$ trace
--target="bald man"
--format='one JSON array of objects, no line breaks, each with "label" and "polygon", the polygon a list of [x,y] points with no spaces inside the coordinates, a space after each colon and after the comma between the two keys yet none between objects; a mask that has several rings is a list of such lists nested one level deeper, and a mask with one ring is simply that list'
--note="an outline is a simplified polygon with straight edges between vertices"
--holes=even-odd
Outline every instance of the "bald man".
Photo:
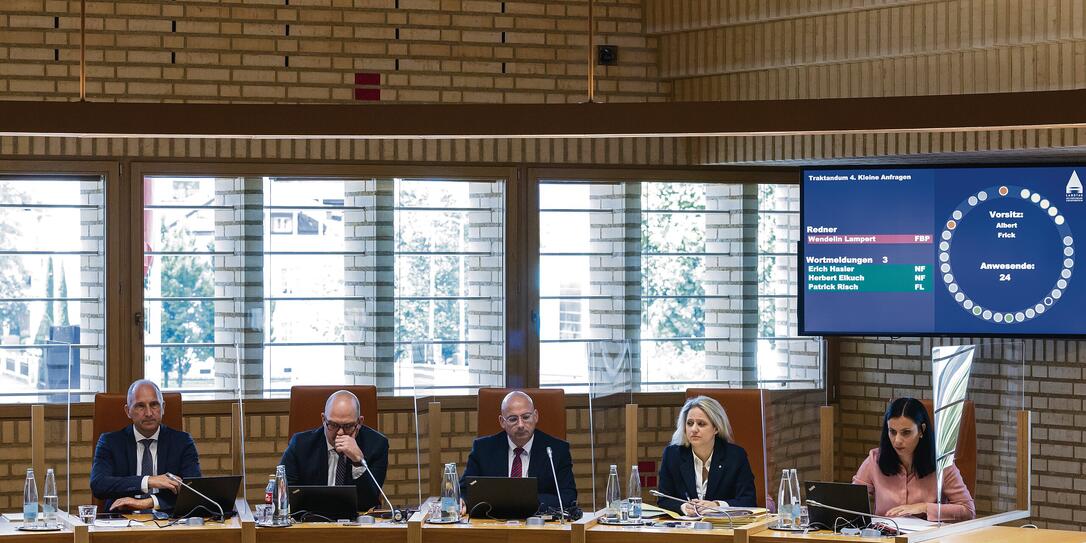
[{"label": "bald man", "polygon": [[548,446],[552,449],[554,465],[561,494],[561,503],[568,509],[575,503],[577,496],[569,444],[537,429],[539,415],[530,396],[518,390],[508,394],[502,401],[499,420],[502,431],[490,436],[478,438],[474,441],[461,482],[461,496],[466,500],[467,486],[464,479],[473,476],[521,477],[536,477],[541,509],[559,510],[558,495],[547,454]]},{"label": "bald man", "polygon": [[322,426],[309,431],[301,432],[292,437],[280,462],[285,468],[289,485],[320,485],[337,486],[350,485],[356,487],[359,511],[365,511],[381,505],[380,495],[362,463],[364,458],[377,483],[383,485],[387,471],[389,443],[384,435],[364,425],[364,418],[361,414],[359,400],[352,392],[341,390],[332,394],[326,402],[322,416]]},{"label": "bald man", "polygon": [[165,426],[162,422],[166,407],[160,388],[153,382],[148,380],[137,380],[129,386],[124,412],[133,423],[118,431],[101,434],[95,449],[90,478],[90,486],[94,496],[105,501],[105,508],[111,510],[172,510],[180,484],[166,476],[170,474],[186,479],[201,477],[198,453],[192,438],[185,432]]}]

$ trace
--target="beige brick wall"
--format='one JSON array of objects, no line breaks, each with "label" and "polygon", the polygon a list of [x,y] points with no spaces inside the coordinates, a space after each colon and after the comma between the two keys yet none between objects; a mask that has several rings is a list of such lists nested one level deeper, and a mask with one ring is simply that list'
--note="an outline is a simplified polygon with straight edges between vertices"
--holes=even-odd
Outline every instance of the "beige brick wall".
[{"label": "beige brick wall", "polygon": [[[88,0],[87,5],[87,96],[96,101],[270,102],[354,102],[356,72],[380,74],[381,101],[412,102],[561,103],[587,100],[587,0],[318,0],[300,1]],[[62,0],[4,0],[0,10],[0,95],[7,99],[66,100],[78,97],[80,2]],[[598,70],[599,101],[663,101],[670,93],[670,84],[657,78],[656,39],[643,33],[641,0],[596,0],[597,42],[620,45],[620,64]]]}]

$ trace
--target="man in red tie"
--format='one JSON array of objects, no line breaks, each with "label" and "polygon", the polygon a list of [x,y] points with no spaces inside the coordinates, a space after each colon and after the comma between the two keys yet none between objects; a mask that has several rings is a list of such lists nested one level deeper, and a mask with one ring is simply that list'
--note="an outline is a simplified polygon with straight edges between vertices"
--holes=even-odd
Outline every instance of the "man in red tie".
[{"label": "man in red tie", "polygon": [[466,499],[467,486],[465,482],[466,478],[474,476],[509,477],[533,477],[537,479],[539,498],[542,508],[558,510],[558,493],[547,456],[547,447],[551,448],[563,506],[569,508],[576,500],[576,488],[572,470],[572,462],[568,443],[536,429],[540,417],[531,398],[525,392],[515,391],[508,394],[502,401],[499,423],[503,431],[475,440],[461,482],[461,497]]}]

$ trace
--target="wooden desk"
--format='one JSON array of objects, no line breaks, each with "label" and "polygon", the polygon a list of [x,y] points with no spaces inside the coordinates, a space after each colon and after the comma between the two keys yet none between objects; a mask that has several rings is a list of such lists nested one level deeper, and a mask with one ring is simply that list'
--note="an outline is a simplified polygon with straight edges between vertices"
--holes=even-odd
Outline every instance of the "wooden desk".
[{"label": "wooden desk", "polygon": [[895,541],[893,537],[866,538],[838,534],[828,531],[822,531],[805,534],[800,533],[769,530],[765,530],[750,535],[749,542],[755,543],[814,542],[827,543],[831,542],[850,543],[891,543]]},{"label": "wooden desk", "polygon": [[1086,533],[1074,531],[1050,530],[1043,530],[1002,526],[995,526],[979,529],[966,533],[949,536],[936,539],[934,543],[1081,543],[1086,542]]},{"label": "wooden desk", "polygon": [[[89,528],[90,543],[134,543],[145,542],[149,540],[173,543],[243,543],[243,527],[247,529],[252,517],[244,500],[239,499],[235,503],[238,514],[223,522],[206,521],[203,526],[190,526],[181,524],[160,528],[153,522],[133,522],[131,527],[115,527],[93,526]],[[130,515],[134,521],[145,521],[151,518],[150,514]],[[163,525],[169,521],[158,521]]]},{"label": "wooden desk", "polygon": [[76,539],[77,526],[81,528],[82,543],[86,542],[86,527],[76,519],[62,512],[58,512],[58,519],[62,530],[53,532],[24,532],[17,529],[22,523],[13,523],[0,516],[0,540],[4,543],[73,543]]},{"label": "wooden desk", "polygon": [[370,543],[405,543],[408,539],[406,523],[395,523],[388,521],[379,521],[375,524],[363,526],[340,525],[329,523],[298,523],[286,528],[268,528],[256,527],[255,539],[257,543],[292,543],[314,541],[322,543],[356,543],[361,540]]}]

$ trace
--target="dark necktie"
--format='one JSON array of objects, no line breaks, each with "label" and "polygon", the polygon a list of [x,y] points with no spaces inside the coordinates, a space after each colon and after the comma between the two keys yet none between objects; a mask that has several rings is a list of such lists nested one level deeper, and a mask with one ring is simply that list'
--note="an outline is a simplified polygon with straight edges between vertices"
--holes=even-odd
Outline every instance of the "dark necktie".
[{"label": "dark necktie", "polygon": [[522,464],[521,455],[526,451],[522,448],[518,447],[514,449],[514,457],[510,472],[510,478],[518,478],[522,477]]},{"label": "dark necktie", "polygon": [[346,485],[350,484],[348,463],[345,455],[339,453],[336,468],[335,485]]},{"label": "dark necktie", "polygon": [[141,471],[143,476],[155,476],[154,465],[150,447],[154,440],[152,439],[143,439],[139,441],[143,446],[143,451],[141,463]]}]

